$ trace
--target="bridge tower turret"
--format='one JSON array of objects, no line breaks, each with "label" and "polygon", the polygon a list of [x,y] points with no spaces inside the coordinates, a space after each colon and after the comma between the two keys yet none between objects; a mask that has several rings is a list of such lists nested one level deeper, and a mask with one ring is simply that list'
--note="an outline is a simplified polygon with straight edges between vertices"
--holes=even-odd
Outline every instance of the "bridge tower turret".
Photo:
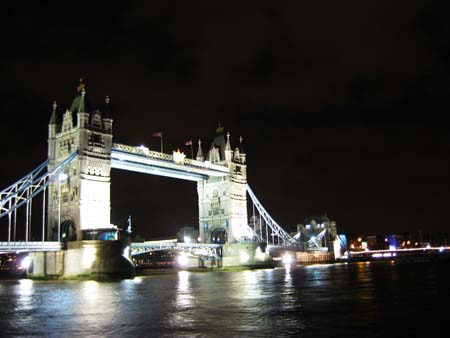
[{"label": "bridge tower turret", "polygon": [[[112,136],[112,120],[110,116],[109,99],[107,97],[104,116],[99,110],[89,110],[84,83],[81,81],[77,89],[78,94],[73,101],[71,107],[63,115],[63,122],[58,124],[56,106],[53,111],[49,126],[49,150],[48,154],[49,160],[48,170],[52,169],[60,163],[72,152],[77,151],[78,155],[61,176],[48,187],[48,229],[49,239],[57,240],[59,235],[63,241],[78,240],[105,235],[113,227],[110,223],[110,179]],[[76,125],[74,125],[74,114],[76,114]]]},{"label": "bridge tower turret", "polygon": [[234,242],[245,237],[250,235],[248,231],[246,189],[247,183],[245,155],[241,153],[237,147],[235,151],[232,150],[230,140],[230,133],[227,134],[227,140],[225,140],[224,132],[224,128],[219,125],[216,131],[216,136],[207,155],[206,161],[211,163],[225,166],[229,168],[230,174],[224,177],[211,177],[206,180],[198,182],[197,187],[199,199],[199,225],[201,241],[208,243],[221,243]]},{"label": "bridge tower turret", "polygon": [[202,149],[201,145],[201,141],[199,138],[198,143],[198,149],[196,157],[197,162],[198,161],[204,161],[204,158]]}]

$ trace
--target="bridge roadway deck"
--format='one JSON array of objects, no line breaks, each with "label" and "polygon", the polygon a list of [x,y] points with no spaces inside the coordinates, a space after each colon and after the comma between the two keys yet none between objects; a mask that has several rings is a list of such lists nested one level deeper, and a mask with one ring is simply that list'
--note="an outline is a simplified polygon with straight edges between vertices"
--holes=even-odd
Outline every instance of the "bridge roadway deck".
[{"label": "bridge roadway deck", "polygon": [[111,164],[112,168],[138,172],[175,178],[194,181],[204,180],[210,177],[221,177],[229,175],[229,168],[224,166],[213,164],[207,161],[204,162],[191,159],[184,159],[181,161],[175,161],[173,156],[168,154],[152,151],[145,147],[136,147],[115,143],[112,148],[111,155]]},{"label": "bridge roadway deck", "polygon": [[0,253],[12,253],[21,252],[44,251],[57,251],[62,249],[62,245],[61,242],[53,241],[27,241],[29,242],[23,241],[17,242],[0,242]]},{"label": "bridge roadway deck", "polygon": [[131,243],[131,255],[133,256],[154,251],[167,250],[171,250],[179,252],[184,252],[189,253],[196,256],[216,256],[220,255],[220,251],[222,248],[221,244],[193,243],[178,243],[176,239],[170,239],[172,240],[150,241],[139,243]]}]

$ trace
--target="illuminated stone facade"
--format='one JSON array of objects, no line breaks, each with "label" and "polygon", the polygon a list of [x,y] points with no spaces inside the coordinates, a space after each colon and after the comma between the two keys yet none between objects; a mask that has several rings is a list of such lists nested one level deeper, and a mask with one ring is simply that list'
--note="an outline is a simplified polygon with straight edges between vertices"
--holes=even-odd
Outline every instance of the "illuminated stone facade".
[{"label": "illuminated stone facade", "polygon": [[[242,144],[233,151],[230,145],[230,136],[228,133],[226,141],[223,132],[223,128],[219,127],[217,131],[217,135],[210,148],[206,161],[228,167],[230,171],[230,175],[225,177],[211,177],[207,180],[197,182],[197,186],[199,201],[199,221],[200,237],[202,242],[211,243],[223,243],[228,242],[232,243],[243,238],[250,236],[247,220],[247,195],[246,188],[247,184],[246,167],[246,156],[242,148]],[[202,160],[199,155],[197,155],[197,160]],[[200,148],[198,153],[203,156]]]},{"label": "illuminated stone facade", "polygon": [[[65,170],[63,175],[48,186],[47,215],[48,239],[57,241],[59,232],[62,241],[69,241],[87,239],[86,230],[102,232],[100,231],[114,227],[110,222],[110,181],[112,138],[112,121],[110,115],[108,98],[103,111],[87,109],[85,88],[81,84],[79,91],[70,108],[63,115],[62,121],[58,122],[55,103],[49,126],[48,146],[49,172],[75,151],[79,154]],[[230,143],[230,134],[224,135],[223,128],[219,127],[215,138],[205,158],[200,145],[196,160],[204,162],[206,166],[216,165],[228,168],[229,176],[211,176],[207,179],[198,181],[197,185],[199,212],[199,225],[200,241],[207,243],[231,243],[251,236],[247,216],[247,192],[246,155],[242,147],[242,138],[238,147],[232,150]],[[174,152],[174,159],[177,164],[184,164],[184,153]],[[191,170],[186,169],[186,174]]]},{"label": "illuminated stone facade", "polygon": [[[109,115],[109,99],[107,98],[103,113],[98,110],[88,111],[84,87],[81,83],[79,90],[79,94],[74,100],[70,109],[66,110],[61,123],[57,120],[56,103],[54,107],[52,117],[49,124],[48,149],[49,171],[64,160],[72,152],[77,151],[78,155],[65,170],[64,175],[60,175],[59,180],[55,180],[48,188],[48,216],[47,223],[49,239],[56,240],[59,231],[63,240],[69,240],[82,239],[83,230],[102,229],[108,229],[112,227],[110,223],[110,179],[112,136],[112,120]],[[58,232],[58,222],[60,222],[60,228]]]}]

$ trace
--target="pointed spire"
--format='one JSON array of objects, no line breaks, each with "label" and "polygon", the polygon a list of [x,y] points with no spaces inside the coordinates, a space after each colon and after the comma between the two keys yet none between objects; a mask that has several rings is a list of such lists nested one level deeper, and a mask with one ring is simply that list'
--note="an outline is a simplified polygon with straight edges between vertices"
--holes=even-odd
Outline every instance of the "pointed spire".
[{"label": "pointed spire", "polygon": [[[78,112],[86,112],[85,98],[86,92],[83,83],[83,86],[81,90],[81,96],[78,109]],[[82,83],[81,83],[79,87],[80,87]]]},{"label": "pointed spire", "polygon": [[102,114],[104,118],[108,118],[111,119],[111,109],[110,100],[109,96],[106,96],[105,99],[105,104],[104,108],[102,112],[104,114]]},{"label": "pointed spire", "polygon": [[204,157],[201,145],[201,141],[199,138],[198,143],[198,149],[196,157],[196,160],[201,161],[205,160],[204,159]]},{"label": "pointed spire", "polygon": [[243,146],[243,138],[241,135],[239,139],[240,143],[239,147],[240,153],[245,153]]},{"label": "pointed spire", "polygon": [[216,133],[218,134],[222,134],[224,130],[224,128],[222,126],[220,120],[218,123],[218,128],[217,126]]},{"label": "pointed spire", "polygon": [[231,148],[230,141],[230,134],[228,131],[226,135],[227,137],[227,139],[224,153],[225,157],[225,161],[227,162],[231,162],[232,160],[233,153]]},{"label": "pointed spire", "polygon": [[83,92],[81,91],[85,90],[85,83],[84,85],[83,80],[84,79],[80,78],[80,82],[78,86],[77,87],[77,92]]},{"label": "pointed spire", "polygon": [[58,124],[57,113],[56,115],[57,104],[55,100],[52,105],[53,109],[51,117],[49,124],[51,125],[55,125]]},{"label": "pointed spire", "polygon": [[230,138],[230,134],[231,133],[227,132],[227,141],[226,145],[225,150],[230,150],[231,152]]}]

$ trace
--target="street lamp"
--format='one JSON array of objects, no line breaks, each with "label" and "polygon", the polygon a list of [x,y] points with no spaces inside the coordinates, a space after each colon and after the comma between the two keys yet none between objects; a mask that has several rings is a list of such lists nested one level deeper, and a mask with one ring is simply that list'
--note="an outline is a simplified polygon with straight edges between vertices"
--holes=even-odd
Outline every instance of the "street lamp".
[{"label": "street lamp", "polygon": [[58,242],[60,241],[61,221],[61,182],[66,180],[68,177],[68,175],[63,172],[61,172],[58,177]]}]

